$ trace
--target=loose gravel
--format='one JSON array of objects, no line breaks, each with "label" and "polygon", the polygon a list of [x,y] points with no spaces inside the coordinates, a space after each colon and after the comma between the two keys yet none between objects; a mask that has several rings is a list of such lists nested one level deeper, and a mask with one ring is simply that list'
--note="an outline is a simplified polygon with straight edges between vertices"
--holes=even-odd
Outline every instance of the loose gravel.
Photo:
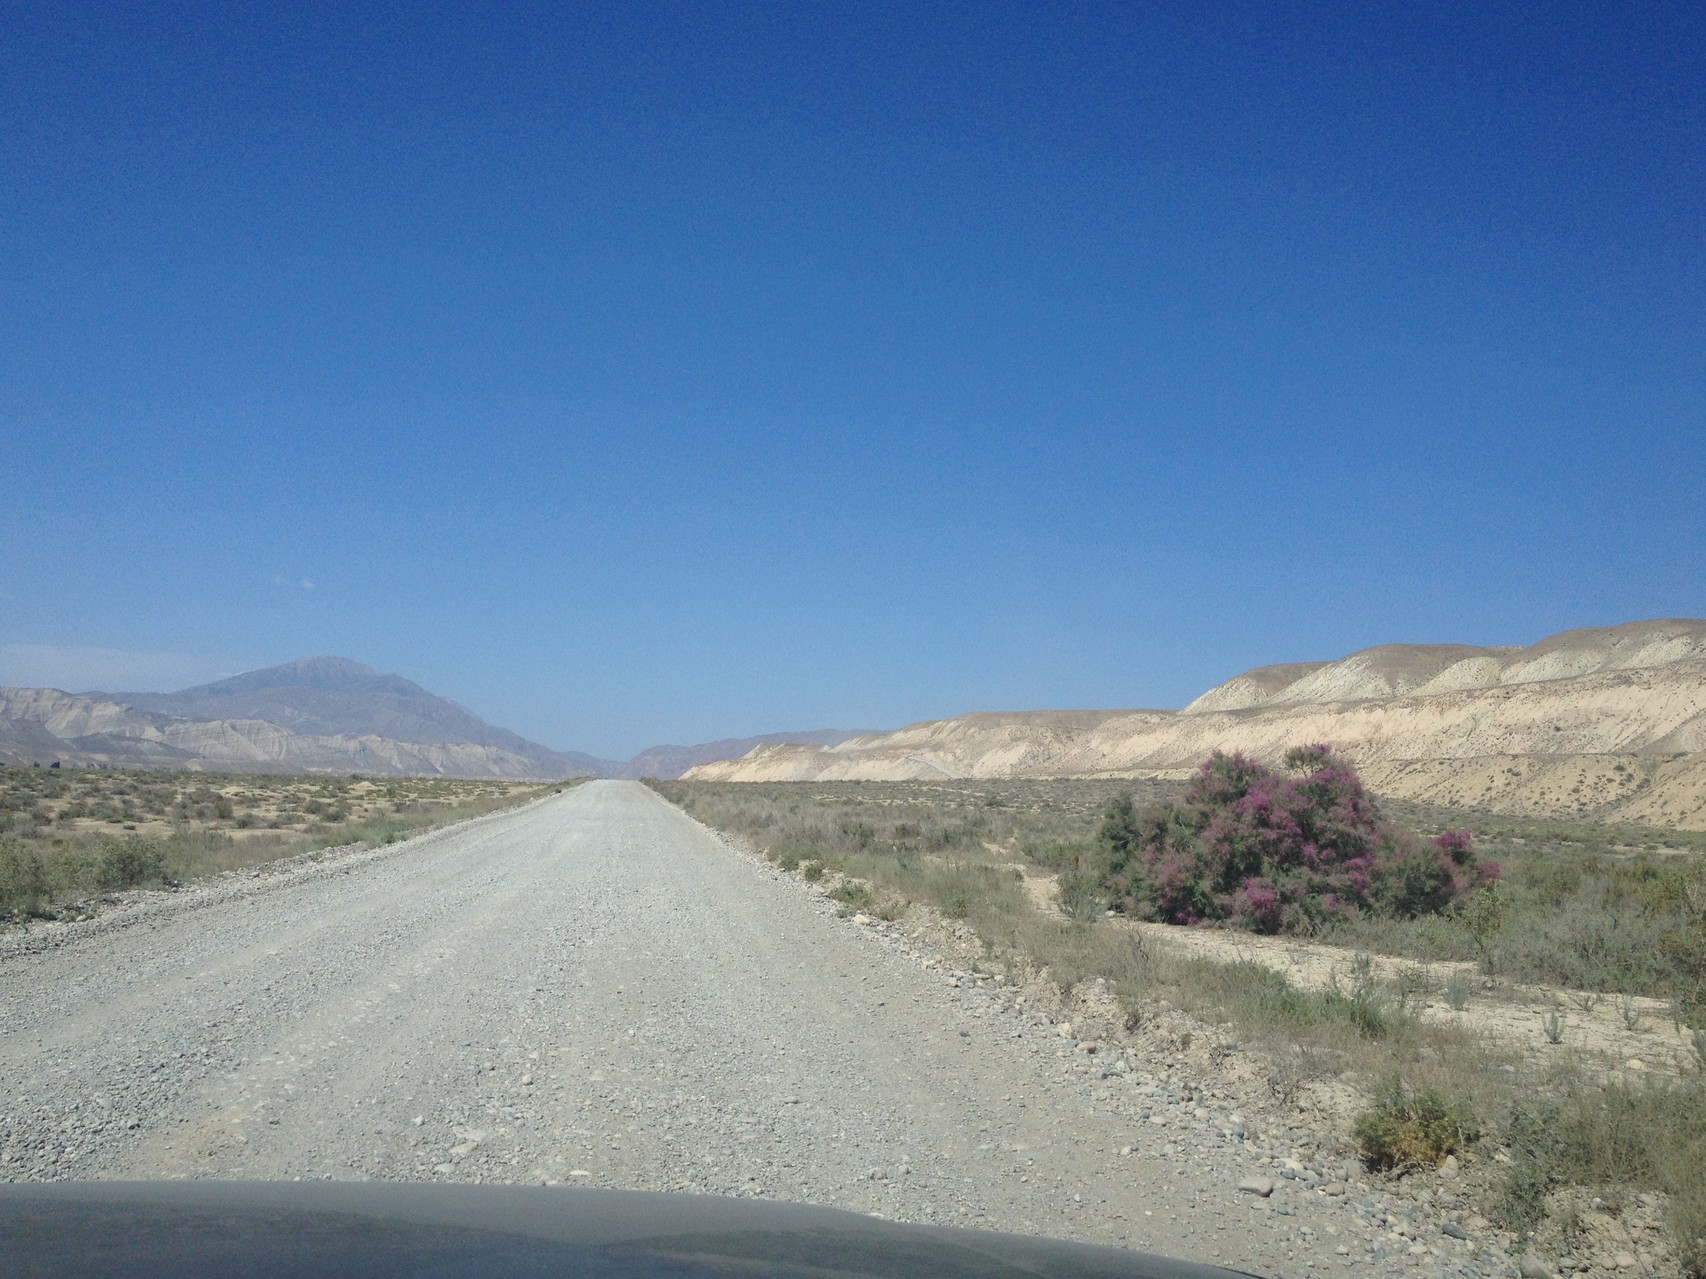
[{"label": "loose gravel", "polygon": [[894,1219],[1036,1233],[1136,1248],[1278,1276],[1355,1271],[1514,1276],[1515,1262],[1480,1230],[1448,1232],[1426,1204],[1399,1201],[1349,1168],[1301,1158],[1282,1138],[1260,1136],[1235,1101],[1133,1046],[1097,1045],[1099,1055],[1001,981],[953,962],[923,928],[839,916],[833,902],[716,836],[637,783],[600,782],[382,849],[349,849],[144,899],[87,923],[36,927],[0,939],[0,1178],[317,1178],[582,1185],[749,1196],[826,1204]]}]

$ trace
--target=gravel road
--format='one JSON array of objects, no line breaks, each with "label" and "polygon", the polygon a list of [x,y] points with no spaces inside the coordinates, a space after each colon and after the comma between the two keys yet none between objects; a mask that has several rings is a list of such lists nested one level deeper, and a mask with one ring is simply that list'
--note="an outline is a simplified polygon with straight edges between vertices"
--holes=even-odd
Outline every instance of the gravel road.
[{"label": "gravel road", "polygon": [[[993,984],[942,972],[898,926],[842,920],[822,897],[714,835],[637,783],[601,782],[406,842],[185,889],[87,924],[32,929],[0,940],[0,1178],[331,1178],[586,1185],[743,1195],[822,1203],[899,1219],[1044,1233],[1283,1275],[1367,1265],[1375,1239],[1420,1247],[1386,1230],[1374,1203],[1320,1194],[1327,1170],[1285,1169],[1243,1140],[1236,1117],[1163,1076],[1087,1074],[1056,1031]],[[1393,1251],[1390,1266],[1478,1274],[1466,1242],[1425,1237],[1426,1252]],[[1238,1189],[1251,1176],[1270,1179],[1270,1195]]]}]

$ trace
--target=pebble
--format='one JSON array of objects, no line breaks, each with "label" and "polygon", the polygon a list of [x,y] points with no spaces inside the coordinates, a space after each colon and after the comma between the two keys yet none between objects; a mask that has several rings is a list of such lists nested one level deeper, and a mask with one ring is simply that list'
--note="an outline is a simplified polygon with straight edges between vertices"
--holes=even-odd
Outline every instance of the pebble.
[{"label": "pebble", "polygon": [[1238,1184],[1237,1189],[1241,1192],[1253,1194],[1262,1198],[1269,1198],[1274,1192],[1274,1184],[1270,1179],[1255,1177],[1242,1179]]},{"label": "pebble", "polygon": [[1518,1261],[1518,1273],[1522,1279],[1555,1279],[1552,1271],[1540,1258],[1530,1251],[1522,1255]]}]

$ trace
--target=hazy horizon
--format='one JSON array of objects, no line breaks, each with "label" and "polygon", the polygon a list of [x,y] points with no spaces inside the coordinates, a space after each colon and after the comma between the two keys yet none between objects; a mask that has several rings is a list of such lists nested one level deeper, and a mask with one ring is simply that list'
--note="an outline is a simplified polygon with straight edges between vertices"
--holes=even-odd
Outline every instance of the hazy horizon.
[{"label": "hazy horizon", "polygon": [[165,691],[308,655],[339,654],[402,675],[533,741],[621,760],[646,747],[788,730],[901,724],[979,709],[1176,707],[1250,666],[1335,658],[1383,642],[1525,645],[1563,629],[1706,613],[1706,245],[1699,236],[1706,12],[1690,6],[1507,15],[1472,6],[1309,15],[1240,4],[1155,13],[1123,5],[831,8],[445,6],[435,10],[145,12],[74,3],[19,10],[0,79],[0,459],[10,482],[0,516],[0,673],[60,670],[106,691]]},{"label": "hazy horizon", "polygon": [[[181,674],[196,667],[197,659],[175,654],[142,654],[90,649],[56,649],[40,646],[0,645],[0,686],[48,686],[79,694],[174,693],[209,684],[230,676],[306,660],[327,659],[355,660],[342,655],[324,654],[232,670],[215,663],[206,669],[220,672],[184,685]],[[889,732],[920,721],[913,719],[886,725],[779,725],[717,734],[694,741],[658,741],[622,754],[607,754],[571,743],[540,742],[558,751],[585,753],[613,762],[625,762],[648,750],[671,746],[689,746],[724,740],[827,731],[843,731],[864,734]],[[998,706],[965,708],[957,713],[1051,711],[1178,710],[1182,707],[1109,706],[1045,707]],[[89,683],[87,676],[95,670],[137,676],[121,688],[116,681]],[[1696,621],[1706,626],[1706,619],[1629,619],[1633,621]],[[78,678],[68,681],[52,673],[78,672]],[[1341,654],[1332,659],[1306,659],[1305,665],[1335,660],[1350,654]],[[408,677],[406,672],[375,670],[376,674]],[[1246,673],[1229,671],[1217,684]],[[149,669],[158,672],[149,688]]]}]

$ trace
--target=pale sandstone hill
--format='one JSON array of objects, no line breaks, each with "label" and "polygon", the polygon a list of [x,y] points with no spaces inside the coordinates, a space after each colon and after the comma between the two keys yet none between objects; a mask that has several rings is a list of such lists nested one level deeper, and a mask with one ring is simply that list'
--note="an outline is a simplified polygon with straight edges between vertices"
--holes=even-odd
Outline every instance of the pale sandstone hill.
[{"label": "pale sandstone hill", "polygon": [[1241,750],[1270,760],[1297,743],[1327,741],[1357,759],[1372,785],[1387,794],[1526,812],[1577,813],[1690,828],[1706,828],[1706,753],[1706,702],[1706,621],[1671,620],[1567,632],[1527,648],[1476,648],[1460,645],[1380,646],[1331,663],[1259,668],[1213,689],[1181,712],[1137,711],[977,714],[910,726],[895,733],[857,738],[830,748],[765,746],[740,760],[701,766],[689,778],[737,780],[883,779],[1167,774],[1190,768],[1214,750]]},{"label": "pale sandstone hill", "polygon": [[[1218,687],[1186,707],[1184,713],[1265,705],[1323,703],[1463,691],[1571,678],[1603,672],[1660,667],[1706,656],[1706,621],[1669,619],[1566,631],[1527,648],[1480,648],[1464,645],[1384,645],[1354,653],[1336,662],[1259,668]],[[1260,682],[1264,695],[1251,696],[1250,684]]]},{"label": "pale sandstone hill", "polygon": [[1238,710],[1261,704],[1293,684],[1328,665],[1324,662],[1282,664],[1256,668],[1211,689],[1185,707],[1183,713]]},{"label": "pale sandstone hill", "polygon": [[624,779],[657,778],[675,780],[689,769],[700,764],[743,757],[757,746],[776,743],[833,745],[862,734],[854,731],[829,729],[781,733],[737,739],[724,739],[692,745],[665,744],[648,748],[621,765],[614,775]]}]

